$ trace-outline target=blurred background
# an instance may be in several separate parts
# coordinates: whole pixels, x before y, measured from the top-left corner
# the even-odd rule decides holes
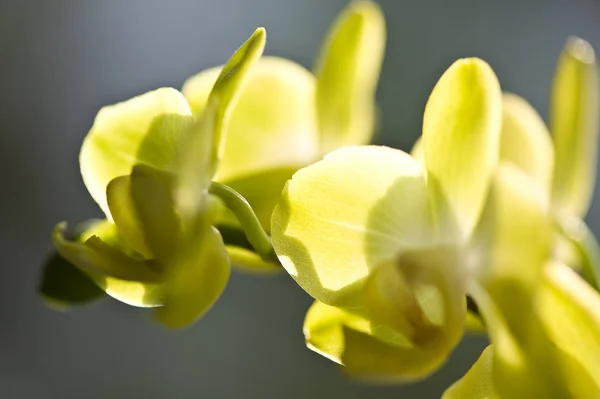
[[[267,54],[288,57],[310,68],[328,26],[347,0],[132,0],[126,1],[0,0],[0,314],[0,398],[50,398],[439,398],[445,387],[461,376],[487,343],[480,337],[467,337],[444,368],[425,382],[399,387],[375,387],[350,381],[334,364],[305,348],[301,328],[310,299],[288,276],[260,277],[234,273],[222,298],[201,321],[183,332],[169,332],[151,322],[146,312],[108,300],[61,314],[45,307],[36,293],[42,263],[51,247],[50,233],[55,223],[64,220],[74,223],[102,215],[81,182],[78,166],[78,150],[99,108],[161,86],[179,87],[187,77],[203,69],[223,63],[258,25],[268,30]],[[420,132],[423,109],[429,93],[442,72],[458,57],[477,56],[489,61],[506,89],[526,97],[545,118],[547,114],[549,86],[557,58],[569,34],[584,37],[600,51],[600,3],[596,0],[496,1],[380,0],[388,25],[388,44],[378,94],[382,115],[382,131],[376,142],[408,150]],[[588,219],[594,232],[600,233],[600,203],[594,202]]]

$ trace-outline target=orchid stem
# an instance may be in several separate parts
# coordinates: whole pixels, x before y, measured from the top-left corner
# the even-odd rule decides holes
[[[233,189],[225,185],[216,182],[212,182],[209,188],[209,193],[221,199],[226,207],[234,214],[243,230],[248,241],[260,257],[265,261],[273,261],[277,259],[269,236],[262,227],[258,219],[251,206],[245,198]]]

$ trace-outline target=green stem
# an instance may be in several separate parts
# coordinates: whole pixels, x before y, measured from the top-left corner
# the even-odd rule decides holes
[[[225,185],[216,182],[212,182],[209,189],[209,193],[221,199],[227,208],[235,215],[243,230],[248,241],[261,258],[266,261],[272,261],[277,259],[269,235],[265,232],[252,208],[246,199],[233,189]]]
[[[572,219],[557,221],[559,229],[563,236],[576,247],[581,257],[582,277],[592,286],[598,291],[600,291],[600,246],[593,233],[585,223],[585,222],[577,218]]]

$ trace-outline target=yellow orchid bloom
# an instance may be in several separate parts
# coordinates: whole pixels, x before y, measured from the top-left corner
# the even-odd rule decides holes
[[[524,99],[512,93],[505,93],[503,97],[503,116],[500,152],[500,159],[516,166],[543,186],[550,201],[557,227],[557,239],[554,248],[557,258],[576,268],[582,267],[585,278],[597,288],[600,283],[600,258],[597,259],[598,245],[583,220],[589,208],[595,184],[600,114],[598,110],[599,104],[598,74],[594,52],[588,42],[578,38],[570,38],[559,59],[552,90],[550,116],[550,132],[543,120],[531,105]],[[422,156],[420,139],[410,152],[417,158]]]
[[[536,269],[535,265],[541,265],[531,277],[530,282],[519,289],[521,294],[510,288],[518,276],[493,283],[495,289],[480,290],[474,295],[487,325],[492,343],[468,373],[444,393],[444,399],[477,398],[597,398],[600,394],[600,295],[578,275],[560,260],[565,255],[557,251],[560,244],[549,242],[555,259],[545,263],[523,262],[519,277]],[[552,142],[540,117],[524,100],[512,95],[505,95],[502,158],[519,168],[543,186],[552,209],[551,217],[565,236],[577,246],[580,252],[583,276],[594,287],[598,288],[598,246],[594,238],[580,218],[585,216],[591,200],[595,179],[598,127],[598,80],[594,53],[589,44],[573,37],[568,43],[559,61],[552,94],[551,111]],[[518,266],[517,258],[511,262]]]
[[[304,329],[308,347],[341,364],[352,374],[378,380],[409,381],[424,378],[440,366],[462,336],[466,312],[465,295],[470,295],[478,305],[493,343],[468,375],[447,392],[447,398],[488,397],[515,398],[548,397],[600,397],[600,379],[596,357],[586,352],[600,343],[599,311],[584,301],[598,302],[598,294],[564,265],[554,261],[554,229],[557,210],[551,192],[552,147],[539,118],[529,118],[531,108],[518,97],[503,94],[491,68],[480,59],[458,60],[442,77],[433,90],[425,110],[422,139],[411,155],[384,147],[356,147],[334,151],[321,161],[297,172],[287,184],[272,217],[272,241],[283,267],[316,301],[307,314]],[[553,310],[560,306],[564,325],[569,314],[577,315],[576,326],[563,327],[553,319]],[[528,148],[542,152],[525,158],[523,151]],[[589,129],[581,134],[597,134]]]
[[[321,161],[297,172],[287,184],[273,214],[271,228],[273,244],[280,261],[289,274],[317,301],[309,311],[305,321],[305,334],[309,347],[346,366],[348,372],[369,378],[406,381],[423,378],[440,366],[462,336],[466,314],[466,294],[469,281],[476,278],[475,257],[466,250],[485,205],[490,186],[497,178],[502,110],[502,96],[497,78],[487,63],[478,59],[457,60],[444,74],[435,87],[426,106],[423,128],[423,161],[418,160],[399,150],[375,146],[352,147],[331,152]],[[516,177],[508,173],[510,183]]]
[[[210,183],[222,156],[222,144],[228,116],[248,78],[249,73],[262,54],[266,38],[265,29],[259,28],[237,51],[226,64],[211,90],[204,113],[195,119],[184,95],[174,89],[166,88],[156,90],[101,110],[83,144],[80,156],[80,166],[85,185],[108,219],[91,224],[73,240],[66,237],[66,223],[58,224],[53,235],[54,244],[62,257],[82,271],[110,296],[133,306],[156,308],[154,314],[157,320],[169,327],[184,327],[197,319],[214,303],[223,290],[230,273],[229,259],[219,231],[214,227],[216,207],[214,198],[210,194],[228,189]],[[47,270],[42,292],[52,300],[52,273],[63,271],[60,267]]]

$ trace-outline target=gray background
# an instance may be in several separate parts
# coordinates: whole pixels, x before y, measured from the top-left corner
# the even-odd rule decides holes
[[[347,2],[343,0],[189,0],[21,1],[0,0],[0,345],[0,398],[435,398],[467,369],[485,343],[482,339],[470,339],[457,350],[446,367],[426,382],[402,387],[370,387],[349,381],[333,364],[304,348],[301,326],[310,298],[286,276],[260,278],[236,273],[216,306],[198,323],[184,332],[169,332],[150,322],[145,312],[108,300],[67,313],[57,313],[44,307],[35,292],[42,261],[51,246],[49,233],[56,222],[66,219],[72,223],[101,215],[79,178],[77,157],[81,143],[98,108],[160,86],[180,87],[185,78],[201,69],[222,63],[257,26],[266,26],[269,35],[266,53],[288,57],[310,67],[327,26]],[[568,35],[581,35],[600,50],[600,2],[593,0],[511,1],[381,0],[388,22],[388,46],[378,96],[383,114],[383,131],[377,142],[408,149],[419,132],[424,104],[438,77],[455,58],[478,55],[492,64],[505,89],[524,95],[546,117],[549,84],[557,57]],[[594,203],[589,217],[593,230],[600,232],[598,202]]]

